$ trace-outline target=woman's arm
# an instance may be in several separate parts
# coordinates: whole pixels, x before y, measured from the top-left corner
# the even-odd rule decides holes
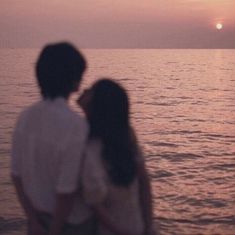
[[[117,227],[115,225],[110,216],[107,212],[105,208],[101,205],[94,205],[93,208],[97,217],[100,222],[101,223],[111,232],[117,235],[136,235],[129,232],[124,231]]]
[[[145,234],[147,235],[148,233],[149,235],[152,230],[153,211],[152,200],[152,195],[150,182],[149,178],[144,162],[140,162],[142,163],[138,163],[138,174],[139,184],[140,202],[141,208],[144,221],[145,225]]]
[[[152,229],[153,211],[152,200],[152,194],[150,181],[143,157],[143,155],[140,146],[139,146],[136,134],[133,128],[131,128],[131,138],[132,144],[135,150],[137,166],[137,174],[139,185],[140,204],[143,217],[145,226],[145,235],[150,234],[150,233]]]

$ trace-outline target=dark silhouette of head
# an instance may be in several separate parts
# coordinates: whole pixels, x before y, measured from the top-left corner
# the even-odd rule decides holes
[[[91,89],[91,98],[89,104],[88,118],[90,125],[90,134],[91,138],[99,138],[103,144],[103,152],[102,156],[108,167],[108,173],[113,183],[119,186],[128,186],[134,179],[136,175],[135,147],[134,147],[129,119],[129,103],[127,93],[120,85],[113,81],[108,79],[102,79],[94,84]]]
[[[68,98],[72,92],[77,90],[82,78],[82,76],[86,68],[86,62],[83,56],[75,47],[68,43],[64,42],[62,43],[53,44],[45,46],[40,55],[36,65],[36,74],[38,82],[43,98],[48,99],[54,99],[60,97]]]
[[[95,131],[97,132],[101,131],[100,135],[105,135],[104,131],[109,131],[110,128],[116,131],[126,131],[129,127],[129,103],[127,95],[124,89],[118,84],[108,79],[102,79],[95,83],[92,87],[91,92],[92,96],[91,101],[89,105],[92,118],[96,120],[96,126],[93,128],[98,128],[99,125],[103,129]]]

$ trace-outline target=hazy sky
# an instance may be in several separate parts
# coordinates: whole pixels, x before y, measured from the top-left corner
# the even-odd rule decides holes
[[[0,0],[0,47],[39,47],[48,42],[55,41],[68,40],[73,42],[80,47],[93,48],[235,48],[235,0]],[[215,28],[216,23],[223,23],[223,29],[219,30]]]

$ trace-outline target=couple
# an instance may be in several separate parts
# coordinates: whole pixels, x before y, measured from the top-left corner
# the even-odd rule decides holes
[[[103,235],[146,235],[152,233],[152,210],[150,186],[144,163],[135,136],[134,130],[130,127],[128,98],[124,89],[116,83],[108,79],[104,79],[97,82],[78,99],[78,103],[83,109],[87,119],[84,118],[71,110],[68,105],[68,100],[71,94],[78,90],[84,72],[86,68],[86,62],[83,56],[71,45],[66,42],[46,46],[41,53],[36,65],[36,76],[41,92],[42,100],[26,109],[19,117],[13,134],[11,174],[18,197],[28,219],[28,235],[77,235],[81,234],[88,235],[96,234]]]

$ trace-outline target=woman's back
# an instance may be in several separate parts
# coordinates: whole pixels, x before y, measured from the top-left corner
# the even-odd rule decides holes
[[[105,79],[96,82],[88,92],[80,101],[81,104],[87,116],[90,126],[89,142],[85,159],[84,176],[84,187],[85,197],[89,203],[94,205],[95,210],[100,220],[103,224],[100,229],[102,235],[115,234],[143,234],[143,230],[147,231],[151,220],[151,200],[149,183],[145,169],[144,163],[143,163],[138,150],[138,144],[131,126],[130,120],[129,103],[128,95],[124,88],[112,80]],[[104,227],[113,232],[107,232]]]
[[[129,233],[138,235],[143,233],[144,228],[142,215],[140,205],[139,188],[139,184],[136,176],[131,184],[127,186],[118,186],[113,183],[109,176],[107,172],[107,167],[102,159],[102,145],[100,141],[96,140],[91,140],[88,144],[84,164],[84,169],[83,180],[85,199],[87,199],[88,203],[94,205],[101,204],[105,208],[107,213],[111,220],[113,225],[121,230]],[[113,233],[109,231],[101,224],[99,224],[99,234],[106,235],[112,235]]]
[[[129,187],[125,188],[115,186],[110,183],[108,187],[109,189],[106,200],[104,201],[104,205],[108,212],[115,222],[115,225],[121,229],[129,232],[133,234],[142,234],[143,230],[143,221],[140,208],[139,201],[139,189],[137,180],[135,180]],[[100,234],[112,234],[107,232],[104,233],[105,229],[101,227],[101,231],[104,231]]]

